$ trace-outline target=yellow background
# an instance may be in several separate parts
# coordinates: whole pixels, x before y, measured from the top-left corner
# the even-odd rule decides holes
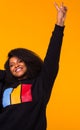
[[[47,130],[80,130],[80,74],[80,22],[80,0],[63,0],[64,4],[67,5],[68,9],[67,16],[65,24],[66,25],[64,33],[64,38],[63,43],[60,60],[60,65],[59,72],[56,79],[50,100],[47,107],[47,119],[48,123]],[[34,51],[39,54],[42,59],[45,57],[46,52],[50,38],[56,22],[56,10],[54,6],[54,0],[5,0],[1,0],[0,3],[0,68],[3,69],[3,66],[5,61],[7,57],[7,54],[9,50],[17,47],[25,47]],[[59,0],[55,0],[59,5],[63,1]]]

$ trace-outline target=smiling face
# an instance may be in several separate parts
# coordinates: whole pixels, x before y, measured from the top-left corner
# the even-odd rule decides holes
[[[24,61],[23,61],[17,57],[11,57],[9,61],[10,70],[13,76],[17,77],[19,79],[23,79],[27,77],[26,75],[25,75],[27,71],[27,67]]]

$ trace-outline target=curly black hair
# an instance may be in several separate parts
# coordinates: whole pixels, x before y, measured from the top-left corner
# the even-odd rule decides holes
[[[42,59],[35,53],[33,51],[23,48],[15,48],[17,49],[12,49],[8,54],[8,58],[4,65],[5,70],[9,73],[6,74],[10,75],[10,76],[7,76],[8,80],[10,80],[11,75],[9,64],[9,62],[10,58],[15,56],[19,58],[20,59],[25,62],[26,65],[28,70],[27,71],[27,78],[31,79],[34,78],[40,73],[43,63]]]

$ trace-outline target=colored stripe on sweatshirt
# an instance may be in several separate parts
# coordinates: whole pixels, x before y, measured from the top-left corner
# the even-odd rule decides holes
[[[9,88],[5,89],[4,93],[3,94],[3,98],[2,103],[3,107],[5,107],[9,105],[17,104],[25,102],[31,102],[32,100],[32,94],[31,90],[32,84],[23,84],[21,85],[22,84],[19,85],[15,88]]]
[[[10,95],[13,89],[14,88],[9,88],[5,90],[3,94],[3,98],[2,103],[3,103],[3,107],[5,107],[11,104]]]

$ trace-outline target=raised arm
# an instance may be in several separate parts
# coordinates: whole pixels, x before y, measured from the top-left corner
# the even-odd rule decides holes
[[[64,26],[64,22],[66,17],[67,8],[63,5],[63,2],[60,7],[55,3],[55,5],[57,12],[57,21],[55,25],[54,32],[53,30],[52,36],[50,40],[50,42],[48,48],[47,53],[44,60],[44,64],[42,72],[42,76],[44,81],[46,93],[48,94],[52,87],[58,71],[59,65],[60,54],[61,48],[63,37]]]

